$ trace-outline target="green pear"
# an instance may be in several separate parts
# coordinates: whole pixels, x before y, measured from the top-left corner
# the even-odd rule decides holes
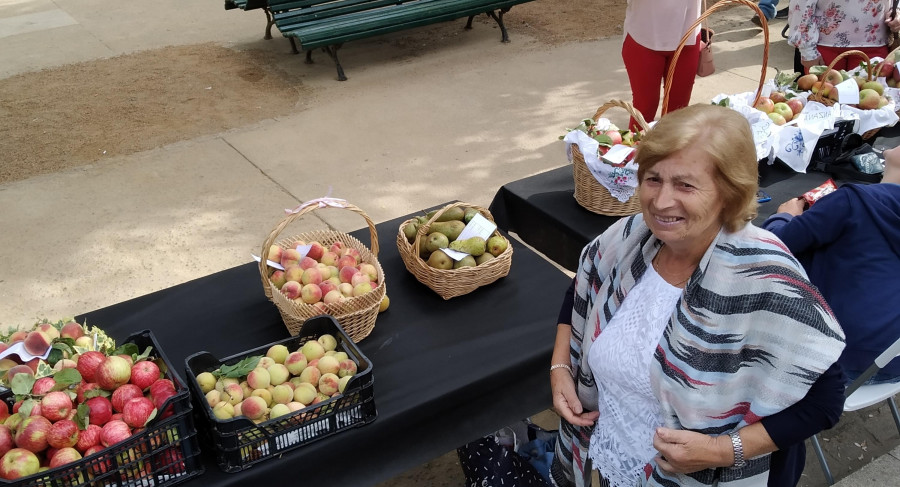
[[[507,249],[508,245],[507,240],[503,237],[499,235],[494,235],[488,239],[487,244],[486,242],[488,252],[494,256],[498,256]]]
[[[427,262],[428,265],[434,268],[448,270],[453,268],[453,260],[448,255],[443,252],[438,250],[432,253]]]
[[[461,207],[456,206],[448,209],[441,214],[436,220],[436,222],[446,222],[455,220],[462,221],[465,215],[465,210]],[[439,210],[434,210],[427,213],[426,216],[427,219],[431,219]]]
[[[477,266],[495,259],[495,256],[488,252],[486,252],[482,254],[482,255],[475,258],[476,264]]]
[[[456,269],[463,267],[474,267],[477,265],[474,256],[468,255],[458,261],[454,262],[453,268]]]
[[[469,223],[474,216],[479,213],[477,209],[470,208],[465,211],[464,221],[465,223]]]
[[[427,237],[425,241],[425,247],[428,251],[432,252],[441,248],[447,248],[449,245],[449,240],[447,236],[442,233],[438,232],[431,232]]]
[[[485,240],[480,237],[472,237],[464,240],[457,240],[450,243],[449,248],[455,250],[469,254],[476,257],[482,255],[485,251]]]
[[[455,220],[453,221],[432,223],[429,229],[429,233],[434,232],[439,232],[447,236],[450,242],[456,240],[465,227],[465,223],[461,221]]]
[[[409,243],[413,243],[415,239],[417,232],[419,223],[415,219],[406,224],[403,228],[403,232],[409,242]]]

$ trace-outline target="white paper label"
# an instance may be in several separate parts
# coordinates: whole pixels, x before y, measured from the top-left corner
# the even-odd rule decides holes
[[[855,104],[859,103],[859,87],[855,80],[851,78],[840,83],[835,86],[838,92],[838,100],[843,104]]]
[[[304,245],[300,244],[302,245],[297,245],[296,249],[300,254],[300,258],[306,257],[306,256],[311,248],[311,245]]]
[[[275,268],[279,270],[284,270],[284,267],[278,263],[272,261],[267,259],[266,263],[267,263],[268,266]],[[261,257],[257,256],[258,255],[251,254],[251,256],[256,262],[260,262],[261,261]]]
[[[486,240],[493,234],[497,227],[497,225],[489,220],[479,213],[476,213],[475,215],[465,227],[456,240],[464,240],[473,237],[480,237]]]
[[[613,165],[620,165],[629,160],[633,157],[634,147],[618,144],[611,147],[601,158],[605,161]]]

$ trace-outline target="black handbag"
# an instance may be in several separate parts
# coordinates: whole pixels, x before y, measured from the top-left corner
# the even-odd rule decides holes
[[[484,437],[457,448],[458,457],[466,479],[466,487],[520,486],[550,487],[548,478],[550,461],[546,459],[538,463],[546,464],[547,470],[543,476],[529,459],[530,450],[538,449],[552,456],[556,433],[544,430],[526,420],[518,424],[503,428],[495,433]],[[535,448],[534,444],[540,444],[540,448]]]

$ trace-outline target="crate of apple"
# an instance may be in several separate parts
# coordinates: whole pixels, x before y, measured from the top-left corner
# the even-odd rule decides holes
[[[59,482],[66,485],[90,482],[102,484],[124,484],[130,479],[152,479],[155,486],[175,483],[202,472],[197,456],[199,451],[190,411],[189,394],[178,378],[168,373],[168,364],[151,332],[145,331],[131,336],[119,347],[106,352],[87,350],[58,361],[60,368],[12,368],[5,374],[9,388],[0,393],[0,415],[3,419],[0,430],[0,479],[16,481],[16,485],[49,485]],[[74,331],[70,321],[64,325]],[[74,342],[80,337],[68,337]]]
[[[333,317],[325,315],[309,319],[304,323],[298,336],[220,360],[205,351],[186,358],[186,373],[196,408],[204,412],[210,427],[203,430],[209,434],[208,440],[215,451],[220,468],[228,472],[239,471],[255,463],[330,435],[347,428],[362,425],[374,420],[376,414],[372,389],[372,365],[344,332]]]

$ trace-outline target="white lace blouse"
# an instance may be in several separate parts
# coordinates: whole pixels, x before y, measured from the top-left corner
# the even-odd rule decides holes
[[[650,364],[656,347],[683,290],[669,284],[650,266],[622,303],[617,311],[590,348],[588,360],[599,390],[598,418],[590,442],[589,454],[595,468],[609,481],[612,487],[632,487],[639,484],[644,475],[644,467],[657,453],[651,443],[656,428],[662,425],[659,404],[652,392],[649,377]],[[598,313],[603,306],[596,306],[594,312]],[[595,322],[599,317],[591,317]]]

